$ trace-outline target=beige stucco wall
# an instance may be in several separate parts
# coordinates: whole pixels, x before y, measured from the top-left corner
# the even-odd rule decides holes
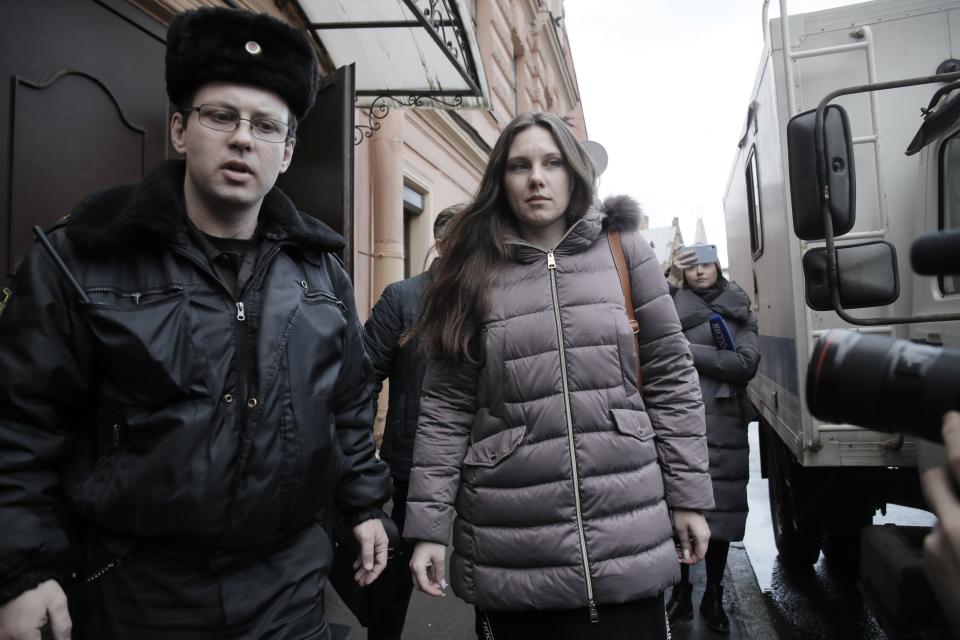
[[[395,239],[396,229],[403,229],[402,188],[403,183],[424,195],[424,213],[411,222],[410,256],[415,274],[426,264],[432,241],[432,223],[438,212],[450,205],[470,200],[476,189],[486,163],[486,156],[504,126],[520,112],[535,110],[550,111],[565,118],[581,141],[587,137],[571,54],[563,23],[562,0],[477,0],[476,36],[489,89],[490,110],[456,111],[458,118],[441,109],[393,110],[381,123],[381,129],[358,147],[355,168],[356,231],[354,257],[356,291],[359,311],[364,319],[386,285],[403,277],[403,257],[395,254],[395,248],[403,249],[403,241]],[[398,171],[403,174],[401,187],[390,192],[377,189],[378,185],[395,184],[378,179],[377,151],[386,135],[396,136]],[[358,120],[366,121],[366,112],[358,110]]]
[[[424,195],[424,212],[412,219],[410,226],[411,269],[415,274],[426,266],[433,245],[432,226],[436,215],[447,206],[468,201],[479,183],[486,158],[486,151],[468,136],[446,111],[414,111],[394,110],[381,123],[381,129],[361,144],[356,158],[355,177],[356,236],[354,257],[356,290],[360,312],[363,317],[389,283],[402,278],[404,269],[402,187],[406,186]],[[374,160],[387,135],[395,136],[397,154],[391,171],[399,177],[399,186],[377,178],[384,168]],[[394,236],[399,228],[401,236]]]

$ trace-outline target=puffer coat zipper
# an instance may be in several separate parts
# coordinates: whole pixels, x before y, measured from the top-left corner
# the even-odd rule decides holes
[[[599,621],[598,611],[594,600],[592,580],[584,530],[579,485],[579,474],[576,455],[566,360],[558,290],[556,279],[556,258],[553,250],[548,250],[547,255],[547,264],[550,281],[553,306],[557,332],[560,361],[562,390],[564,402],[564,411],[571,464],[572,481],[575,503],[577,524],[587,595],[587,601],[591,622],[595,623]]]

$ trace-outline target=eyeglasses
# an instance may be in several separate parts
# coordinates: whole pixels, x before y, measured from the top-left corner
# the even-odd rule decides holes
[[[277,120],[263,117],[257,118],[242,118],[237,111],[221,106],[203,104],[196,107],[192,107],[181,110],[185,114],[196,110],[201,125],[214,130],[224,132],[233,132],[237,130],[241,121],[248,121],[251,126],[251,135],[255,138],[266,142],[281,143],[285,142],[291,134],[291,128],[287,123]]]

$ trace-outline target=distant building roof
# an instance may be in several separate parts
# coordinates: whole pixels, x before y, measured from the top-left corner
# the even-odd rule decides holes
[[[641,235],[650,243],[655,253],[658,260],[663,268],[668,268],[673,249],[675,245],[683,245],[682,235],[678,227],[671,226],[646,229],[640,231]]]
[[[696,244],[709,244],[707,240],[705,229],[702,218],[698,216],[697,221],[694,242]]]

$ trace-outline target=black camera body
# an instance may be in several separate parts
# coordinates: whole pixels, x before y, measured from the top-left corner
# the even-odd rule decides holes
[[[824,334],[815,346],[808,368],[806,384],[807,403],[811,413],[818,419],[835,423],[848,423],[883,431],[902,432],[936,442],[942,442],[941,425],[944,412],[960,409],[960,349],[947,348],[852,331],[835,329]],[[928,275],[945,275],[960,271],[960,231],[926,233],[913,242],[911,260],[916,273]]]
[[[960,349],[946,348],[834,328],[823,335],[816,345],[808,367],[806,386],[807,403],[811,413],[818,419],[835,423],[849,423],[882,431],[907,433],[935,442],[942,442],[941,428],[943,413],[960,408]]]

